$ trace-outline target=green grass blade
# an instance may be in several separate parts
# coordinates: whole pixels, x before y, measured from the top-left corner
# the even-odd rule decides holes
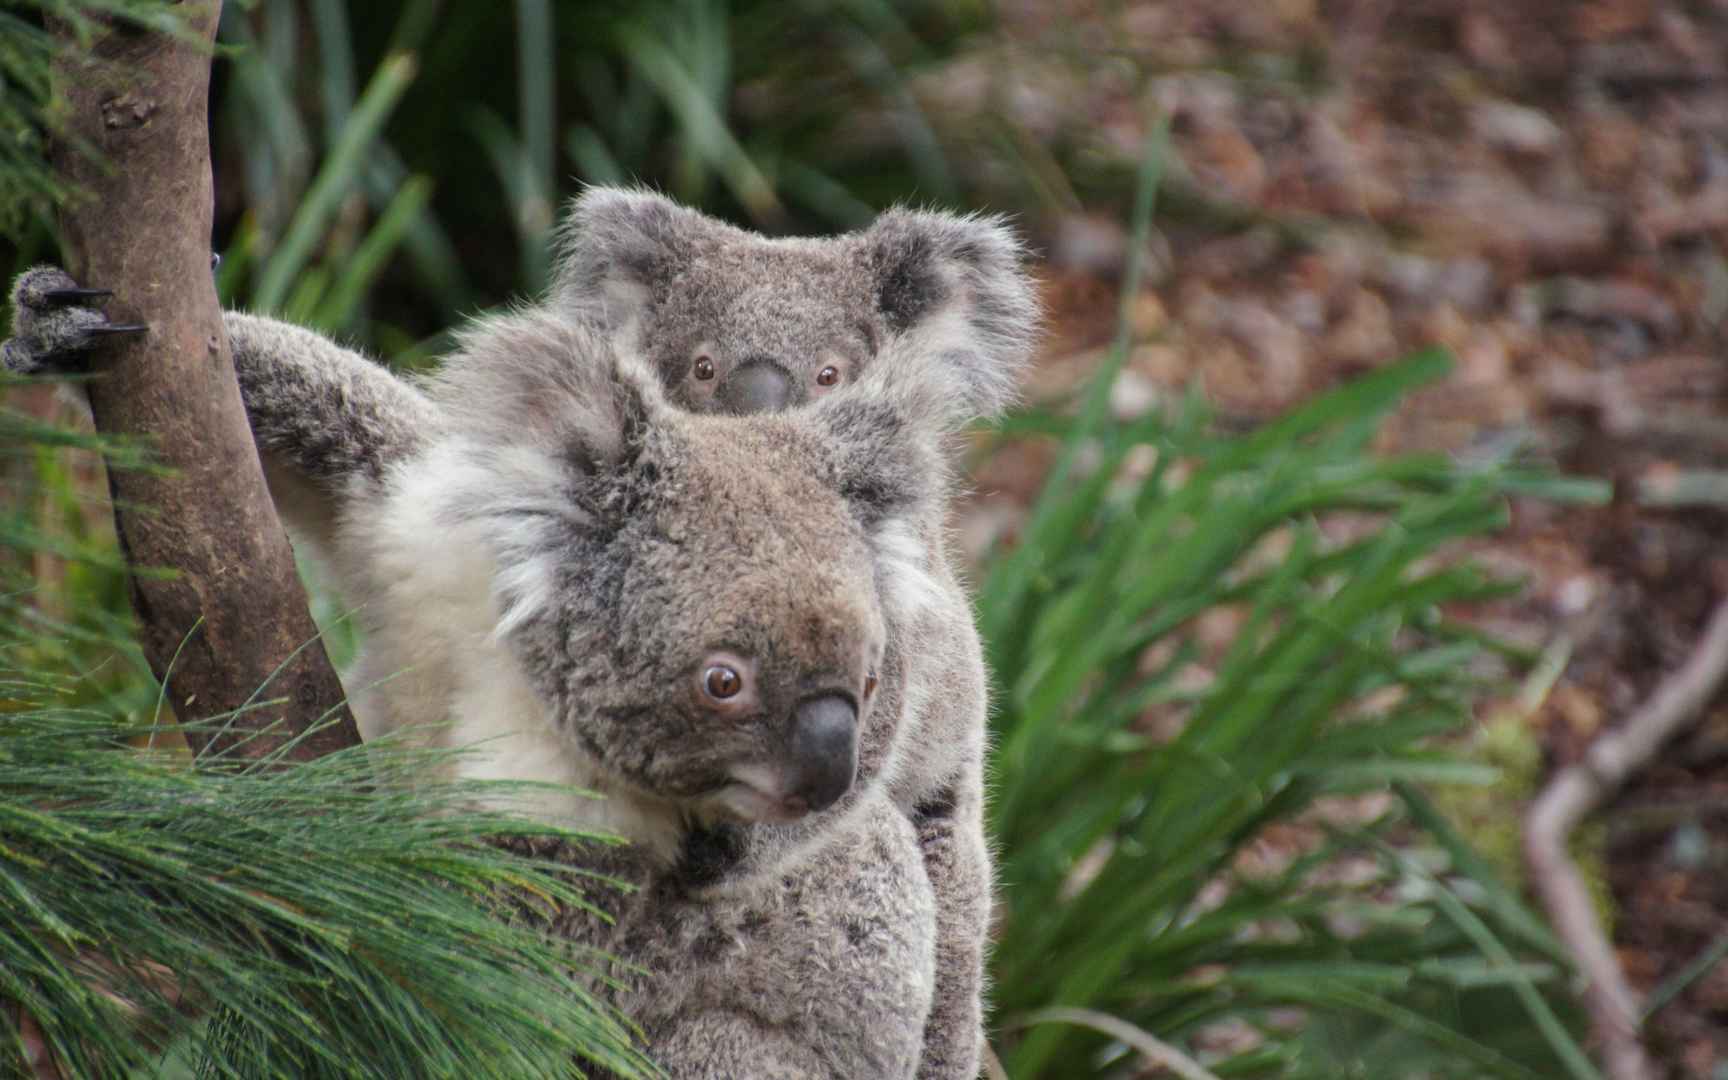
[[[717,172],[735,197],[759,223],[776,221],[784,214],[772,185],[750,158],[693,72],[643,27],[627,23],[618,29],[620,44],[633,69],[654,89],[668,110],[676,117],[699,157]]]
[[[343,197],[352,189],[362,169],[371,143],[377,138],[391,112],[414,77],[416,65],[412,55],[400,54],[385,58],[369,82],[329,159],[324,163],[292,221],[281,245],[266,259],[253,300],[263,310],[280,310]]]
[[[419,220],[432,195],[432,183],[428,178],[416,176],[403,186],[344,266],[309,324],[331,332],[348,327],[358,312],[362,298],[415,223]]]
[[[537,291],[545,283],[550,264],[550,249],[545,240],[553,224],[555,193],[558,189],[556,170],[556,78],[554,21],[549,0],[517,0],[516,10],[519,128],[531,199],[517,210],[524,234],[523,257],[524,284],[529,291]]]

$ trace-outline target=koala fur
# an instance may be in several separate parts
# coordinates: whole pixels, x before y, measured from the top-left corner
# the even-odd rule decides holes
[[[1030,346],[1037,311],[1022,267],[1023,251],[1011,232],[989,219],[898,209],[886,211],[867,230],[834,238],[767,238],[726,224],[647,191],[593,187],[575,200],[560,231],[560,258],[548,305],[604,328],[620,347],[637,350],[655,366],[671,399],[692,411],[757,412],[798,405],[856,382],[887,343],[913,337],[931,358],[949,351],[972,353],[990,362],[957,366],[953,373],[986,412],[995,412],[1013,396],[1014,377]],[[775,376],[766,395],[731,391],[741,372],[765,368]]]
[[[578,200],[565,231],[557,282],[542,304],[472,325],[438,377],[411,384],[309,331],[235,312],[226,319],[242,389],[276,500],[293,529],[329,562],[367,632],[364,657],[346,680],[365,734],[443,722],[440,739],[485,747],[464,768],[479,775],[569,783],[607,794],[605,801],[546,796],[531,811],[635,840],[607,871],[639,886],[601,947],[654,973],[650,983],[620,991],[673,1076],[975,1076],[981,1032],[982,957],[989,912],[989,858],[982,831],[984,684],[981,652],[943,530],[949,486],[944,437],[964,420],[1000,409],[1028,347],[1035,312],[1013,238],[993,222],[893,210],[864,232],[830,240],[765,240],[642,193],[594,189]],[[785,724],[815,688],[856,707],[856,779],[834,803],[804,813],[784,799],[799,754]],[[721,653],[748,661],[753,707],[717,725],[692,681]],[[19,335],[5,357],[17,369],[65,350],[51,317],[28,325],[21,281]],[[749,367],[773,376],[735,393],[727,380]],[[693,378],[699,357],[714,365],[711,379]]]
[[[912,825],[867,775],[871,758],[888,762],[916,677],[888,627],[915,619],[921,596],[884,587],[904,573],[892,530],[944,495],[938,447],[907,433],[928,423],[876,402],[832,400],[822,412],[723,418],[690,415],[667,406],[648,374],[597,389],[581,358],[599,345],[572,324],[534,312],[478,329],[428,390],[446,433],[388,473],[381,511],[370,496],[361,521],[339,518],[336,555],[345,592],[358,599],[368,635],[367,671],[388,680],[361,698],[356,713],[403,724],[424,702],[441,702],[454,744],[488,740],[475,768],[497,776],[571,782],[608,796],[541,804],[536,811],[632,838],[631,862],[609,870],[641,887],[619,905],[616,931],[592,943],[654,975],[621,991],[656,1057],[675,1076],[913,1076],[918,1068],[935,974],[935,900]],[[840,802],[800,817],[777,804],[794,748],[786,723],[812,695],[844,696],[858,707],[858,781]],[[747,832],[776,854],[775,872],[714,879],[689,839],[719,830]],[[716,655],[738,655],[753,701],[736,714],[702,702],[698,680]],[[464,568],[450,555],[471,551],[488,565]]]
[[[982,416],[997,413],[1013,396],[1015,378],[1031,348],[1038,311],[1014,234],[993,220],[899,209],[887,211],[864,231],[834,238],[764,238],[647,192],[594,187],[575,200],[560,232],[560,259],[546,306],[604,328],[621,347],[639,350],[654,365],[670,398],[688,410],[745,413],[795,406],[836,393],[863,379],[884,348],[918,356],[941,369]],[[989,855],[983,832],[983,740],[986,706],[983,662],[970,611],[947,550],[943,516],[934,514],[905,539],[938,554],[928,581],[907,578],[943,601],[905,632],[948,673],[939,682],[947,690],[914,712],[922,718],[905,736],[904,765],[890,776],[893,797],[917,825],[938,901],[938,984],[921,1077],[974,1077],[982,1038],[984,940],[991,904]],[[753,375],[755,379],[736,391],[731,380]],[[833,385],[822,386],[824,368],[834,375]],[[705,359],[711,379],[697,377]]]

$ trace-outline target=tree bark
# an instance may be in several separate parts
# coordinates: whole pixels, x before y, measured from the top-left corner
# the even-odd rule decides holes
[[[107,313],[114,323],[148,323],[147,335],[99,350],[88,394],[97,429],[105,434],[147,437],[170,472],[108,470],[121,549],[132,568],[171,568],[174,578],[133,575],[129,586],[147,657],[182,722],[234,714],[220,731],[188,729],[192,748],[258,757],[304,735],[287,756],[305,760],[360,741],[310,615],[285,533],[274,514],[237,386],[211,273],[212,177],[208,144],[207,93],[220,0],[188,0],[175,6],[195,42],[125,25],[107,26],[87,48],[79,47],[65,25],[50,25],[65,46],[53,67],[54,100],[66,109],[52,163],[75,194],[60,219],[67,268],[82,284],[113,290]],[[306,736],[321,719],[334,721]]]

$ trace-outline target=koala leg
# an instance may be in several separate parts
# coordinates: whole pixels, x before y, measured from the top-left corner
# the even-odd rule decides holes
[[[948,791],[916,808],[912,818],[936,902],[936,979],[932,1008],[925,1027],[923,1049],[917,1076],[922,1080],[976,1080],[983,1042],[984,963],[992,903],[991,864],[983,826],[982,778],[975,764]]]
[[[724,894],[691,895],[674,874],[650,887],[621,921],[607,951],[646,972],[620,1003],[647,1036],[649,1054],[675,1080],[796,1077],[802,1080],[910,1080],[916,1073],[934,981],[935,906],[914,831],[903,812],[878,795],[826,843],[779,873],[742,882]]]

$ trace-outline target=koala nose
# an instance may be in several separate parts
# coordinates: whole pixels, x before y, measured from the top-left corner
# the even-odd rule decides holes
[[[789,749],[792,766],[788,787],[792,798],[803,801],[810,813],[823,810],[843,796],[854,782],[857,753],[857,709],[850,700],[839,695],[831,694],[805,700],[797,706],[792,724]]]
[[[766,357],[758,357],[744,361],[729,374],[718,389],[717,396],[723,408],[734,414],[740,415],[777,412],[793,404],[793,388],[791,376],[778,362]]]

